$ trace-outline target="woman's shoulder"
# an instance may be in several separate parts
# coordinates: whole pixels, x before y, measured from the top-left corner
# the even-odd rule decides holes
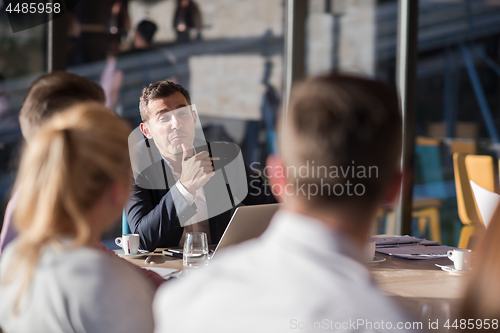
[[[154,295],[154,287],[130,265],[119,257],[99,249],[84,247],[66,251],[59,254],[57,261],[52,263],[60,266],[60,269],[53,271],[53,276],[67,300],[71,299],[76,308],[76,313],[88,313],[80,320],[86,320],[90,310],[92,319],[85,323],[85,327],[102,331],[103,328],[112,333],[116,328],[126,331],[131,328],[142,327],[146,333],[152,329],[152,313],[151,306]],[[116,324],[116,318],[123,318],[124,313],[129,313],[126,319],[120,319],[120,325]],[[137,310],[130,315],[129,311],[131,306]]]

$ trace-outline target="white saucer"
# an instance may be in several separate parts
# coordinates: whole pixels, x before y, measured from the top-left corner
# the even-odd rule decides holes
[[[472,270],[470,269],[466,271],[460,271],[455,269],[454,266],[455,265],[443,265],[435,264],[436,266],[441,268],[444,271],[449,273],[453,275],[463,275],[468,273]]]
[[[143,250],[139,249],[137,254],[124,254],[122,248],[121,250],[117,250],[115,253],[119,256],[125,258],[138,258],[143,256],[147,256],[152,254],[155,252],[150,252],[146,250]]]
[[[384,262],[386,259],[387,258],[379,257],[374,256],[373,260],[365,262],[368,264],[377,263]]]

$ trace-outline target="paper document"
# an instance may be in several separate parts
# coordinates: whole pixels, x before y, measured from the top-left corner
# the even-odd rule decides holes
[[[164,277],[172,273],[177,271],[179,269],[174,269],[158,267],[141,267],[144,269],[152,271],[158,274],[163,277]]]
[[[413,244],[432,245],[440,245],[440,243],[414,237],[405,235],[406,236],[400,236],[378,237],[374,237],[373,240],[376,244],[376,247],[379,248],[387,247],[404,246]]]
[[[500,203],[500,197],[497,193],[491,192],[481,187],[472,181],[470,182],[480,214],[485,225],[487,227],[492,219],[497,207]]]
[[[376,252],[406,259],[419,260],[425,260],[434,259],[447,258],[447,252],[456,248],[448,246],[435,246],[413,245],[409,245],[407,246],[392,247],[382,248],[377,248]]]

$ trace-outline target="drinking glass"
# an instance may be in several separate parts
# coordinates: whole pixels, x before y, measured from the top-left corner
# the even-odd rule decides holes
[[[183,263],[184,267],[199,267],[208,265],[209,257],[209,253],[208,246],[207,237],[206,233],[202,232],[190,232],[186,233],[183,251]]]

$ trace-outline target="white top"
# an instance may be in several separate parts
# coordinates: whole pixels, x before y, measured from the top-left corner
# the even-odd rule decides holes
[[[395,329],[399,322],[405,323],[406,319],[392,303],[372,283],[369,272],[356,258],[360,258],[360,252],[346,236],[334,233],[318,220],[281,209],[274,217],[269,228],[261,237],[224,250],[217,254],[207,268],[194,272],[186,278],[161,286],[156,295],[153,306],[157,333],[180,332],[274,332],[333,330],[338,331],[406,331]],[[381,325],[386,328],[389,321],[393,329],[382,329]]]
[[[18,333],[45,332],[57,333],[80,332],[132,333],[153,331],[152,302],[155,288],[137,272],[120,258],[97,249],[82,247],[74,249],[66,248],[62,250],[54,245],[48,245],[43,250],[29,287],[22,295],[19,311],[17,316],[13,311],[19,288],[24,276],[24,269],[18,270],[13,283],[0,283],[0,327],[7,333],[14,332]],[[0,260],[0,280],[9,275],[11,260],[16,260],[16,248],[19,241],[14,241],[6,249]],[[66,238],[62,243],[70,244]]]

